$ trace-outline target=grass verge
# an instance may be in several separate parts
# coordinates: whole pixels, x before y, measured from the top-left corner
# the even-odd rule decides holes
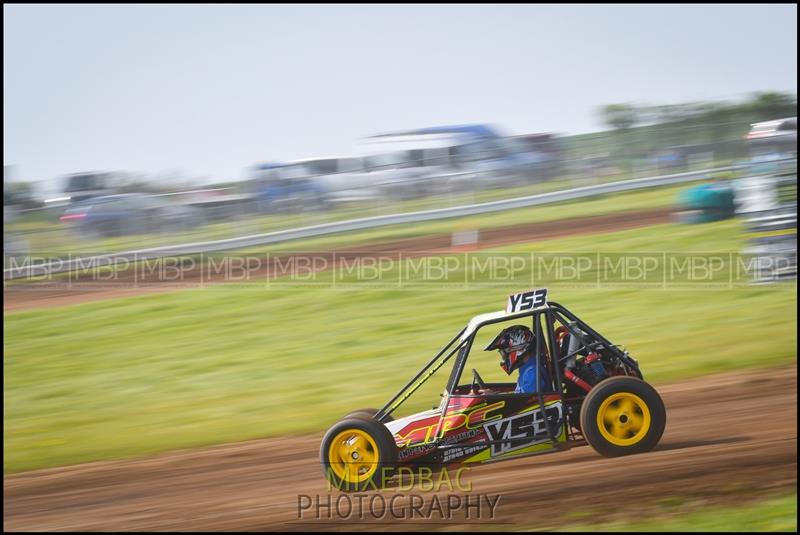
[[[776,496],[753,502],[730,506],[717,506],[707,507],[700,503],[671,506],[662,505],[658,510],[648,514],[648,519],[627,519],[601,523],[577,522],[561,526],[555,531],[578,532],[705,532],[797,532],[797,494],[793,493],[785,496]]]
[[[382,404],[475,314],[503,308],[506,295],[532,283],[523,267],[519,276],[494,285],[480,279],[471,285],[428,284],[425,280],[407,287],[358,285],[334,287],[325,279],[297,284],[221,284],[210,287],[4,315],[4,469],[11,472],[103,459],[118,458],[268,436],[320,431],[350,410]],[[625,344],[654,383],[718,371],[796,362],[796,285],[690,287],[650,285],[621,286],[613,282],[590,288],[554,283],[550,297],[568,307],[613,341]],[[667,225],[594,236],[583,236],[516,246],[514,252],[671,251],[736,251],[741,246],[737,221],[691,226]],[[446,366],[404,405],[405,413],[437,405],[450,366]],[[476,366],[487,381],[497,372],[496,354],[476,352],[468,366]]]

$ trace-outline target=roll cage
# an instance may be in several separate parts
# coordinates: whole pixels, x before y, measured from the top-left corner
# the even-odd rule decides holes
[[[552,395],[557,395],[563,404],[565,400],[562,373],[563,363],[583,350],[601,346],[629,368],[633,370],[635,375],[641,378],[638,363],[623,350],[608,340],[563,306],[555,302],[549,301],[542,306],[519,313],[498,312],[476,316],[457,334],[406,384],[374,415],[377,420],[383,422],[435,373],[455,355],[453,367],[449,376],[443,398],[464,394],[457,390],[477,333],[482,327],[518,319],[531,318],[532,330],[536,336],[536,366],[544,366],[552,385],[546,392],[538,388],[539,407],[545,407],[544,393],[552,400]],[[556,320],[581,342],[579,349],[563,355],[558,350],[555,329]],[[565,416],[553,425],[548,418],[544,419],[550,440],[555,444],[561,428],[564,424]],[[444,402],[440,406],[442,418],[448,407],[448,403]],[[504,393],[503,396],[532,396],[528,394]],[[551,351],[544,351],[544,340]],[[440,447],[458,447],[458,444]]]

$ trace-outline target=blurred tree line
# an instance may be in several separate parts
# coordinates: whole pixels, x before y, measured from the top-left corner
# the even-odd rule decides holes
[[[626,132],[633,128],[659,132],[666,138],[678,138],[692,142],[699,142],[742,137],[749,129],[751,123],[796,116],[797,112],[796,94],[776,92],[758,92],[741,102],[717,101],[692,102],[666,105],[636,105],[628,103],[616,103],[603,106],[599,111],[604,123],[610,128],[620,132]]]
[[[695,146],[698,151],[705,150],[723,158],[735,158],[741,156],[744,135],[749,131],[751,123],[797,116],[796,93],[770,92],[755,92],[741,102],[719,101],[707,101],[660,105],[637,105],[629,103],[614,103],[603,106],[598,111],[603,122],[611,131],[591,135],[582,140],[582,152],[591,147],[590,151],[609,153],[613,158],[621,162],[627,162],[647,154],[653,154],[677,147]]]

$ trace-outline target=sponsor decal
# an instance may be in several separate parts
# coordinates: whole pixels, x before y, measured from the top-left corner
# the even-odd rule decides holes
[[[398,460],[402,461],[421,456],[431,452],[436,449],[436,446],[432,443],[401,449],[398,454]]]
[[[535,308],[545,305],[547,296],[547,289],[542,288],[510,295],[508,298],[506,309],[506,313],[516,313],[534,309]]]
[[[471,429],[445,438],[440,442],[444,445],[448,445],[468,440],[478,435],[481,431],[481,429]]]
[[[476,453],[486,448],[485,444],[483,445],[468,446],[453,448],[451,448],[444,450],[443,461],[445,463],[452,461],[456,459]]]
[[[541,408],[531,412],[522,414],[488,423],[483,426],[489,441],[498,441],[491,445],[491,456],[494,457],[532,445],[536,443],[549,440],[547,429]],[[546,413],[551,422],[560,420],[563,414],[561,402],[556,402],[546,407]]]
[[[485,445],[472,446],[466,445],[463,447],[457,447],[444,449],[443,457],[442,461],[445,463],[464,456],[472,454],[485,448]],[[472,429],[447,437],[442,440],[443,445],[455,444],[469,440],[481,433],[481,429]]]
[[[490,404],[484,402],[478,405],[456,412],[446,414],[441,420],[411,430],[404,434],[396,433],[395,438],[396,443],[399,448],[406,448],[431,442],[438,438],[442,438],[447,434],[460,429],[480,429],[481,424],[501,417],[501,414],[489,414],[501,410],[505,405],[505,401],[500,401]]]

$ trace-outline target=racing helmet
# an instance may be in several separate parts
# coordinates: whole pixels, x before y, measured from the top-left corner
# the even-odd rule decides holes
[[[531,330],[527,327],[522,325],[514,325],[503,330],[485,347],[484,351],[499,350],[501,357],[500,366],[509,375],[522,364],[525,357],[534,352],[535,337]]]

